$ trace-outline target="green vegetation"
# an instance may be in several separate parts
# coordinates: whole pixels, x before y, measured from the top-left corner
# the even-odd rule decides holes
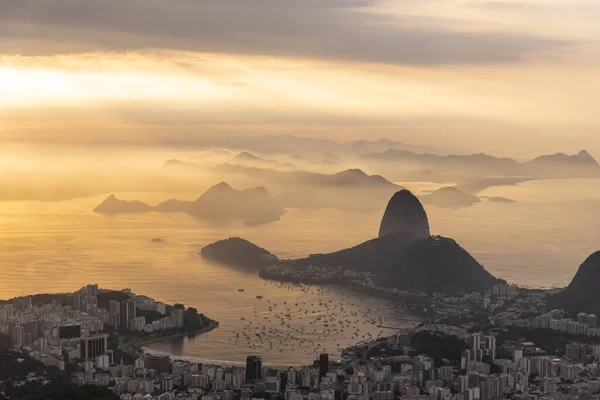
[[[447,359],[451,361],[460,361],[463,350],[468,349],[467,344],[462,340],[456,336],[437,333],[426,331],[422,331],[413,336],[411,340],[411,346],[413,349],[413,355],[426,354],[436,360],[436,365],[442,365],[442,359]]]
[[[40,303],[45,304],[53,303],[51,302],[54,301],[63,305],[73,305],[73,299],[72,294],[68,293],[60,293],[56,294],[37,294],[29,296],[16,297],[8,300],[0,300],[0,305],[11,303],[16,299],[27,297],[31,297],[32,304]]]
[[[118,400],[119,397],[108,389],[109,388],[87,385],[86,386],[72,387],[73,386],[58,390],[52,390],[42,394],[26,396],[22,399],[26,400],[94,400]]]

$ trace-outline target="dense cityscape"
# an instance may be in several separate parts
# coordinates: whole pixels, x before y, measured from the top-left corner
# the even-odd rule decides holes
[[[333,359],[326,353],[316,354],[313,365],[282,367],[271,366],[260,354],[240,354],[240,361],[246,359],[246,366],[212,365],[199,361],[177,359],[145,349],[143,344],[155,339],[198,333],[218,327],[218,323],[181,304],[169,305],[129,290],[111,291],[88,285],[74,293],[23,297],[0,303],[1,358],[0,395],[13,400],[68,386],[71,390],[104,391],[101,398],[140,399],[199,399],[206,400],[265,399],[306,400],[380,400],[409,399],[486,400],[507,397],[521,399],[600,398],[600,328],[597,315],[580,313],[569,318],[563,310],[546,310],[544,291],[523,289],[509,284],[497,284],[483,294],[476,293],[460,296],[435,295],[436,315],[412,329],[402,330],[391,336],[376,338],[344,350],[340,359]],[[460,312],[443,312],[449,305]]]

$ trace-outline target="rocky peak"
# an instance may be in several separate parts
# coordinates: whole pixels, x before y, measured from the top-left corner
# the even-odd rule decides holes
[[[391,235],[397,235],[401,236],[408,241],[429,238],[430,234],[428,219],[427,215],[420,201],[409,190],[401,190],[394,194],[388,204],[381,222],[379,234],[379,239]]]
[[[577,158],[582,161],[585,162],[596,164],[597,164],[597,161],[592,157],[590,153],[585,150],[583,150],[577,154]]]

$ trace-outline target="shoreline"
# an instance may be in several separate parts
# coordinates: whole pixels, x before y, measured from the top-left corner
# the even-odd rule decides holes
[[[219,322],[213,320],[206,326],[191,333],[183,333],[181,332],[166,336],[157,336],[153,337],[137,338],[129,342],[124,342],[120,347],[123,351],[132,355],[143,355],[146,351],[146,346],[155,343],[171,340],[188,336],[194,336],[192,337],[200,336],[201,334],[209,332],[219,327]]]

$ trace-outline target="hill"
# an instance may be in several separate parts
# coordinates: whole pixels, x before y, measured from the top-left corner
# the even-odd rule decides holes
[[[571,282],[565,290],[549,297],[547,300],[547,309],[563,309],[573,315],[582,312],[600,314],[600,298],[598,295],[598,289],[600,286],[600,250],[588,257],[580,267]]]
[[[280,204],[287,208],[307,208],[312,209],[331,208],[349,211],[375,211],[381,209],[384,202],[394,193],[403,188],[378,175],[370,175],[359,169],[350,169],[331,174],[303,171],[285,171],[268,168],[246,167],[240,165],[222,164],[215,169],[222,176],[226,176],[228,180],[248,184],[265,184],[272,190],[276,191],[275,197]]]
[[[371,140],[361,140],[349,142],[340,142],[324,139],[316,139],[296,136],[291,134],[282,134],[280,135],[267,135],[255,137],[217,137],[209,141],[205,141],[205,145],[209,146],[245,150],[258,154],[290,154],[317,155],[325,153],[342,154],[361,154],[372,152],[383,151],[387,149],[394,149],[436,152],[433,147],[413,145],[387,139]],[[273,149],[277,149],[276,153]]]
[[[358,158],[370,168],[380,171],[393,166],[400,170],[422,169],[449,175],[457,175],[470,178],[491,176],[496,177],[560,178],[600,178],[600,166],[592,156],[585,150],[575,155],[569,155],[562,153],[541,156],[529,161],[521,163],[511,158],[500,158],[482,153],[467,155],[441,155],[424,153],[420,154],[409,151],[392,149],[382,152],[367,153]]]
[[[269,159],[264,159],[258,156],[247,151],[243,151],[231,159],[231,162],[236,165],[240,165],[257,167],[262,168],[270,168],[288,170],[293,170],[298,168],[290,163],[282,163]]]
[[[153,207],[140,201],[135,200],[133,201],[128,201],[119,199],[113,194],[111,194],[99,205],[93,210],[94,212],[106,214],[133,213],[143,213],[153,211]]]
[[[314,255],[304,259],[292,261],[287,267],[302,269],[310,266],[333,267],[342,266],[346,269],[374,273],[373,283],[383,287],[422,292],[455,294],[476,291],[480,292],[490,288],[497,280],[478,263],[470,254],[451,239],[438,236],[407,242],[406,237],[401,235],[392,235],[368,241],[352,248],[328,254]]]
[[[203,248],[200,253],[203,257],[214,261],[223,262],[228,264],[241,265],[254,268],[262,268],[274,263],[278,262],[277,257],[263,248],[259,247],[244,239],[236,237],[233,237],[228,239],[216,242]]]
[[[592,178],[596,178],[600,177],[600,164],[586,151],[584,150],[575,155],[568,155],[564,153],[560,153],[549,155],[541,156],[523,164],[526,173],[533,176],[542,177],[573,178],[577,177]]]
[[[455,187],[443,187],[427,195],[420,196],[421,201],[426,204],[434,205],[440,207],[450,207],[454,208],[467,207],[480,202],[481,200],[476,196],[465,192]]]
[[[406,170],[429,170],[436,173],[453,174],[467,176],[490,176],[513,175],[519,172],[520,163],[510,158],[500,158],[482,153],[467,155],[457,155],[417,154],[410,151],[396,150],[392,149],[379,153],[369,153],[358,158],[370,167],[382,169],[391,165],[401,167]]]

